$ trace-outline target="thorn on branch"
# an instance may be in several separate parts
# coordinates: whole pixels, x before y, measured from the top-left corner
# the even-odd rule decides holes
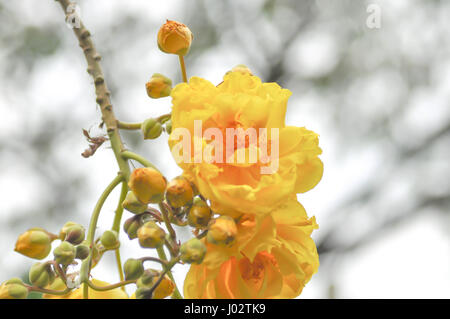
[[[89,148],[86,149],[81,155],[86,158],[93,156],[96,151],[107,139],[105,136],[93,137],[91,137],[88,131],[84,129],[83,128],[83,133],[89,143]]]

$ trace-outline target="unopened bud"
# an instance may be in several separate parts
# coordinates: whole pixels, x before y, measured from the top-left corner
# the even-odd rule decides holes
[[[82,260],[86,259],[89,255],[90,251],[89,246],[85,244],[81,244],[77,246],[76,247],[76,254],[75,258]]]
[[[133,192],[136,196],[138,200],[145,204],[154,203],[160,203],[163,199],[166,186],[166,180],[162,174],[153,168],[149,168],[148,167],[135,169],[132,173],[128,185]]]
[[[129,259],[124,263],[124,268],[125,280],[133,280],[137,279],[142,276],[143,272],[144,274],[144,269],[142,261],[137,259]]]
[[[13,278],[5,282],[0,285],[0,299],[26,299],[28,295],[28,290],[24,285],[22,281],[18,278]]]
[[[235,222],[233,218],[224,215],[217,218],[209,227],[207,235],[207,239],[210,243],[218,245],[231,245],[234,241],[237,234],[237,227]]]
[[[170,95],[172,88],[172,80],[167,77],[161,74],[157,73],[154,73],[151,78],[146,84],[146,90],[149,97],[152,98],[156,99],[157,98],[166,97]]]
[[[167,297],[171,295],[175,289],[175,285],[169,277],[165,274],[162,280],[153,292],[153,296],[149,296],[149,289],[153,287],[153,286],[158,280],[161,274],[160,272],[154,270],[148,269],[150,270],[146,270],[139,280],[137,282],[138,289],[136,292],[136,299],[146,299],[150,298],[157,299],[162,299]]]
[[[54,239],[56,239],[56,235],[51,234],[45,230],[41,228],[33,228],[28,230],[24,233],[20,235],[16,243],[14,250],[28,257],[36,259],[42,259],[48,256],[51,250],[51,244]]]
[[[65,239],[60,239],[69,242],[74,245],[77,245],[84,241],[85,237],[85,231],[84,227],[78,224],[73,224],[75,225],[70,226],[65,229]]]
[[[164,244],[165,238],[165,231],[152,221],[147,222],[139,228],[137,234],[141,247],[148,248],[156,248],[160,247]]]
[[[200,264],[203,260],[206,254],[207,250],[205,244],[200,240],[196,238],[192,238],[186,242],[181,245],[180,249],[180,253],[181,259],[183,262],[191,264],[192,263]]]
[[[227,75],[230,72],[239,72],[243,74],[246,74],[253,75],[251,71],[246,65],[240,64],[233,67],[231,71],[227,72]]]
[[[168,184],[166,190],[166,197],[167,201],[172,207],[177,208],[184,206],[189,203],[193,200],[194,193],[192,187],[190,183],[186,178],[180,176],[171,180]]]
[[[130,240],[137,238],[137,232],[139,228],[141,225],[138,220],[137,220],[134,218],[128,218],[124,223],[124,227],[123,225],[124,230],[127,234]]]
[[[207,227],[210,220],[212,216],[212,212],[210,208],[205,201],[199,198],[195,198],[193,205],[189,208],[187,219],[190,226],[198,228],[203,228]]]
[[[169,120],[165,123],[165,129],[168,134],[171,134],[172,130],[172,122],[173,121]]]
[[[190,48],[193,38],[192,33],[188,27],[180,22],[167,20],[167,21],[159,30],[157,38],[158,46],[160,50],[166,53],[173,54],[181,55],[183,56],[187,54]]]
[[[142,123],[142,127],[141,128],[144,138],[145,139],[154,139],[158,138],[161,134],[163,130],[161,123],[157,121],[157,120],[153,118],[149,118]]]
[[[72,263],[75,258],[76,254],[76,250],[74,246],[70,243],[66,241],[63,241],[59,246],[55,248],[53,252],[55,261],[59,264],[65,265],[66,266]]]
[[[123,208],[135,214],[140,214],[146,211],[149,205],[141,203],[137,198],[135,194],[131,191],[130,190],[127,194],[125,199],[122,204]]]
[[[52,283],[55,277],[55,276],[49,264],[43,263],[34,263],[30,269],[29,274],[29,280],[32,285],[42,288],[46,287],[48,284]]]
[[[110,230],[108,230],[104,232],[101,237],[100,240],[105,249],[110,250],[118,248],[120,245],[120,243],[118,238],[118,234],[116,231]]]

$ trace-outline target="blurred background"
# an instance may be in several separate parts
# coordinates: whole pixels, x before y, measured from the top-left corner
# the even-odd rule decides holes
[[[159,52],[156,43],[157,30],[168,18],[187,24],[194,34],[193,46],[186,60],[188,76],[197,75],[218,84],[225,73],[237,64],[245,64],[265,82],[276,82],[294,92],[288,103],[287,124],[305,127],[319,133],[325,167],[323,179],[316,188],[298,197],[310,215],[315,215],[320,228],[312,234],[318,246],[321,265],[318,272],[306,286],[300,298],[450,298],[450,28],[450,1],[376,1],[306,1],[284,0],[220,1],[195,0],[137,1],[78,1],[81,16],[103,58],[102,63],[117,117],[122,121],[135,122],[170,111],[170,99],[150,100],[146,94],[145,83],[154,72],[164,73],[176,83],[181,81],[177,57]],[[68,219],[87,225],[97,198],[118,171],[113,154],[106,143],[90,159],[79,155],[89,146],[81,130],[86,128],[94,136],[102,135],[99,109],[95,102],[93,84],[86,70],[86,63],[73,32],[66,26],[61,8],[55,1],[0,1],[0,252],[0,281],[26,274],[33,261],[13,251],[17,235],[36,225],[56,233]],[[171,179],[181,173],[169,153],[166,134],[155,141],[143,141],[139,132],[122,132],[126,146],[151,160]],[[109,253],[92,272],[96,278],[111,282],[118,281],[113,253]],[[111,228],[118,190],[106,202],[99,223],[98,232]],[[122,259],[149,254],[122,233]],[[188,267],[176,266],[175,274],[180,288]],[[380,11],[379,29],[370,22],[374,11]],[[178,228],[182,237],[187,238],[190,230]],[[124,220],[132,215],[125,211]]]

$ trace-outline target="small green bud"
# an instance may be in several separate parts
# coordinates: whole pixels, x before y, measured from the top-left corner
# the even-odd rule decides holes
[[[19,278],[16,277],[12,278],[8,280],[5,282],[3,283],[6,284],[22,284],[23,286],[23,281]]]
[[[89,246],[88,246],[84,244],[79,244],[81,245],[76,246],[76,253],[75,258],[82,260],[83,260],[89,256],[90,251]]]
[[[134,280],[139,278],[144,273],[144,269],[142,261],[137,259],[129,259],[125,262],[124,266],[125,280]]]
[[[30,269],[29,274],[29,281],[35,286],[43,288],[49,284],[54,280],[55,276],[49,265],[44,263],[34,263]]]
[[[85,230],[83,226],[79,225],[76,225],[69,227],[66,234],[65,241],[69,242],[74,245],[77,245],[84,241],[85,237]]]
[[[36,259],[42,259],[48,256],[51,250],[51,244],[53,240],[57,238],[57,236],[52,234],[41,228],[31,228],[24,233],[20,235],[16,243],[14,250],[28,257]]]
[[[200,228],[204,228],[208,226],[208,224],[212,217],[212,212],[206,202],[199,198],[195,198],[193,205],[190,207],[187,218],[189,225],[193,227]]]
[[[165,123],[165,129],[168,134],[171,134],[172,130],[172,122],[173,121],[169,120]]]
[[[151,118],[146,120],[142,123],[142,127],[141,127],[144,138],[145,139],[154,139],[158,138],[161,134],[163,129],[161,123],[156,120],[157,119]]]
[[[151,288],[153,280],[161,274],[157,271],[152,269],[146,269],[136,283],[137,287],[140,288],[146,287],[147,288]]]
[[[13,278],[9,280],[0,285],[0,299],[26,299],[28,295],[28,290],[24,285],[22,281],[18,278]]]
[[[137,232],[139,228],[141,225],[138,220],[137,220],[134,218],[129,218],[124,222],[124,226],[123,226],[125,233],[127,233],[128,236],[130,240],[137,238]]]
[[[110,230],[108,230],[104,232],[100,239],[101,242],[105,249],[110,250],[118,248],[120,245],[120,243],[118,239],[118,234],[116,231]]]
[[[151,289],[147,287],[140,287],[142,288],[138,288],[135,292],[136,299],[151,299]]]
[[[151,78],[146,84],[146,89],[147,93],[150,98],[160,98],[169,96],[171,92],[172,88],[172,80],[163,75],[158,73],[154,73]]]
[[[70,243],[66,241],[63,241],[59,246],[55,248],[53,252],[55,261],[59,264],[65,265],[66,266],[72,263],[75,258],[76,254],[76,250],[74,246]]]
[[[135,194],[131,191],[130,190],[127,194],[125,199],[122,204],[123,208],[131,212],[136,214],[140,214],[146,211],[148,207],[148,205],[144,204],[138,200]]]
[[[186,242],[181,245],[180,249],[180,253],[181,259],[183,262],[191,264],[192,263],[200,264],[203,260],[206,254],[207,250],[205,244],[200,240],[196,238],[192,238]]]
[[[164,244],[165,238],[165,232],[163,229],[156,225],[156,223],[152,221],[147,222],[138,229],[137,234],[141,247],[148,248],[156,248],[160,247]]]

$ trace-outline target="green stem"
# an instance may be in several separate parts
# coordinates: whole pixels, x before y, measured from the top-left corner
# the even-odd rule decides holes
[[[100,212],[103,205],[107,198],[116,186],[123,181],[124,178],[122,174],[118,174],[113,180],[106,188],[103,192],[98,200],[91,216],[87,237],[87,242],[89,243],[90,251],[89,256],[82,263],[80,271],[80,281],[83,283],[89,281],[89,275],[92,258],[93,249],[95,233],[96,228]],[[87,298],[87,296],[83,296]],[[83,290],[86,291],[86,289]]]
[[[113,284],[105,286],[98,286],[94,284],[90,281],[87,281],[87,285],[94,290],[99,291],[106,291],[121,287],[124,287],[125,285],[132,284],[136,282],[136,280],[128,280],[126,281],[121,281],[115,284]]]
[[[141,129],[142,123],[129,123],[118,121],[117,124],[119,129],[132,130],[139,130]]]
[[[170,263],[168,267],[164,267],[164,269],[168,276],[173,282],[175,286],[174,293],[173,291],[172,298],[175,299],[182,299],[182,297],[179,291],[175,281],[173,275],[170,270],[176,262],[172,265],[171,266]],[[163,247],[159,247],[158,249],[157,247],[157,252],[160,259],[167,262],[167,260],[168,260]]]
[[[150,167],[155,169],[159,171],[153,164],[143,157],[133,152],[129,151],[123,151],[121,154],[124,159],[130,159],[135,160],[142,164],[142,165],[146,167]]]
[[[126,182],[122,182],[121,194],[120,195],[117,207],[115,212],[115,216],[113,224],[112,229],[118,233],[120,232],[120,224],[123,213],[124,207],[123,209],[122,202],[124,201],[128,191],[128,187]],[[118,269],[120,281],[124,281],[124,277],[121,260],[120,252],[120,248],[116,248],[115,251],[116,262]],[[125,291],[125,287],[122,287],[122,290]]]
[[[58,295],[60,296],[65,295],[71,291],[71,289],[69,288],[64,289],[66,290],[61,291],[57,290],[53,290],[41,288],[34,286],[27,286],[28,290],[30,291],[34,291],[43,293],[47,294]]]

